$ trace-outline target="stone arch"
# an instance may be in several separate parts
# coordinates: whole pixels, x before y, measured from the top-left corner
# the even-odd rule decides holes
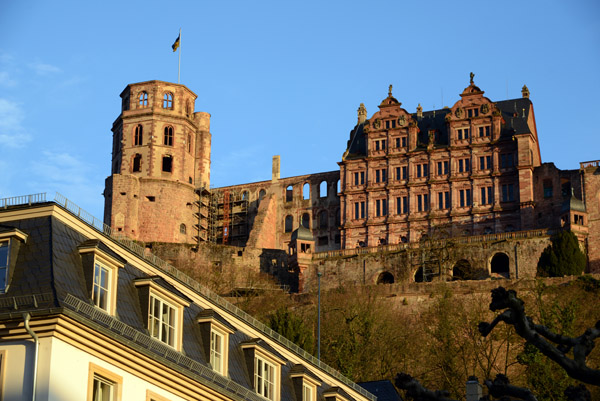
[[[413,276],[413,277],[414,282],[418,282],[417,283],[426,281],[423,276],[423,268],[421,265],[415,272]]]
[[[291,202],[293,199],[293,186],[291,185],[286,186],[285,197],[286,202]]]
[[[323,180],[319,185],[319,197],[323,198],[328,196],[328,182],[325,180]]]
[[[377,284],[393,284],[395,281],[393,274],[388,271],[385,271],[380,273],[377,279]]]
[[[305,227],[306,228],[310,229],[310,217],[309,213],[304,213],[302,216],[301,221],[301,225]]]
[[[454,264],[452,271],[452,281],[459,280],[469,280],[474,279],[471,265],[469,261],[465,259],[461,259]]]
[[[492,256],[490,263],[490,270],[492,274],[497,274],[505,277],[506,278],[510,278],[510,261],[509,256],[502,252],[497,252]]]
[[[260,189],[258,197],[260,202],[263,198],[264,198],[266,194],[266,190],[264,189]]]
[[[306,200],[310,199],[310,184],[308,183],[304,183],[303,186],[303,192],[302,190],[303,195],[303,199]]]

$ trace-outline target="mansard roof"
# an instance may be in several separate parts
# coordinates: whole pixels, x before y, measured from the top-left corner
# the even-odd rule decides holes
[[[166,263],[145,252],[143,248],[126,239],[107,235],[111,228],[91,225],[55,202],[41,202],[28,206],[9,207],[0,211],[0,222],[5,229],[17,229],[28,235],[27,241],[19,247],[14,273],[8,291],[0,296],[0,321],[15,320],[22,321],[22,312],[29,312],[33,318],[51,315],[69,317],[92,332],[98,332],[142,355],[152,359],[234,400],[265,401],[253,389],[253,378],[249,376],[241,347],[245,344],[255,344],[282,358],[280,401],[294,401],[296,396],[291,381],[286,379],[299,362],[315,373],[328,379],[317,388],[319,396],[334,386],[341,386],[352,395],[351,400],[376,400],[374,396],[225,300]],[[176,349],[150,336],[147,326],[148,316],[141,304],[140,291],[134,284],[141,277],[180,297],[191,302],[183,307],[181,348]],[[84,259],[78,248],[98,247],[123,262],[118,268],[116,305],[113,315],[93,305],[87,284]],[[214,372],[210,365],[197,322],[200,316],[217,316],[218,320],[225,319],[230,322],[228,370],[227,377]]]

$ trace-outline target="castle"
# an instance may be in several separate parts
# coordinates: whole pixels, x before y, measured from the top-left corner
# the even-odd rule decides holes
[[[145,243],[188,244],[199,250],[206,242],[236,246],[240,257],[248,250],[278,250],[285,255],[267,270],[261,261],[260,268],[278,276],[277,269],[293,270],[299,291],[307,288],[319,270],[334,269],[339,280],[369,282],[458,278],[467,265],[476,266],[488,273],[515,278],[535,275],[535,265],[552,232],[565,227],[576,234],[588,255],[588,271],[600,273],[600,161],[582,162],[578,170],[559,170],[552,163],[542,163],[533,107],[528,88],[524,85],[521,98],[493,102],[485,96],[472,78],[453,107],[429,111],[408,112],[392,94],[392,87],[370,119],[363,103],[358,109],[358,116],[337,171],[280,178],[280,156],[273,157],[272,180],[210,189],[210,114],[194,111],[195,94],[184,86],[155,80],[128,85],[122,93],[122,112],[113,124],[112,175],[106,179],[104,222],[123,235]],[[434,257],[438,266],[430,267],[418,253],[428,242],[451,238],[463,248],[444,258]],[[369,264],[369,273],[363,255],[385,255]],[[341,263],[338,258],[356,256]]]

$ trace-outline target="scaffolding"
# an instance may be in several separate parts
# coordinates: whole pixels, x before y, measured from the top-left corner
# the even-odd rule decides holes
[[[248,192],[229,189],[210,190],[205,187],[197,188],[198,199],[196,203],[197,210],[196,215],[198,222],[195,227],[197,231],[196,239],[198,243],[205,242],[226,244],[238,246],[245,246],[248,235],[247,227],[248,215]]]

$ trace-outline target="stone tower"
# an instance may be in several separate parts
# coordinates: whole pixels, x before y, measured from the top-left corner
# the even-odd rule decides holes
[[[145,242],[163,242],[194,243],[198,234],[197,196],[196,189],[210,186],[210,153],[211,149],[210,114],[203,112],[194,112],[194,104],[197,96],[185,86],[161,81],[148,81],[128,85],[121,94],[122,102],[121,113],[113,124],[113,142],[111,175],[105,181],[105,204],[104,219],[117,233],[121,232],[132,239]]]

